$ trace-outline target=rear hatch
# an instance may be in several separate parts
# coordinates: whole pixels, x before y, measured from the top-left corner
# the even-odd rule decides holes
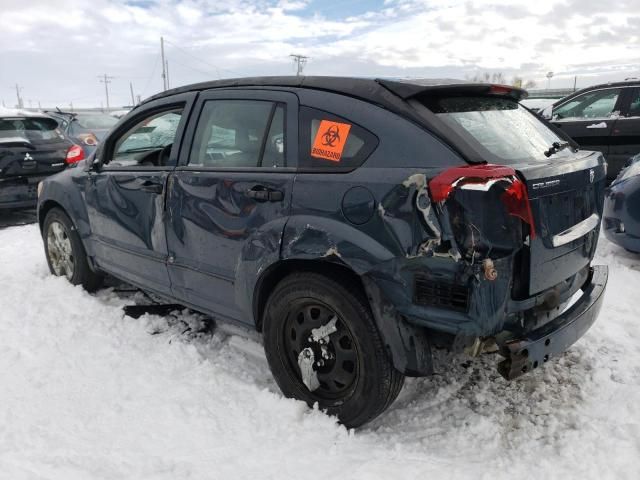
[[[595,252],[603,204],[606,173],[606,165],[601,153],[580,151],[511,98],[497,95],[466,95],[458,93],[454,96],[441,95],[420,99],[422,103],[435,114],[487,163],[503,166],[507,169],[468,166],[458,169],[460,173],[451,175],[442,174],[436,183],[440,183],[445,177],[454,190],[469,188],[469,182],[484,184],[485,188],[474,187],[475,192],[457,194],[454,201],[461,205],[465,223],[472,225],[477,232],[491,228],[494,239],[498,229],[495,224],[496,218],[501,219],[504,212],[524,220],[521,241],[514,250],[517,254],[513,277],[513,298],[525,298],[551,288],[572,277],[589,264]],[[513,201],[518,195],[518,183],[523,184],[524,207],[514,206]],[[508,220],[500,220],[506,238],[514,232]],[[495,254],[495,239],[485,247],[488,255]],[[491,195],[496,188],[506,192],[512,198],[505,200],[504,195]],[[477,207],[486,199],[492,204],[481,208]],[[478,244],[476,237],[473,247],[477,252]],[[496,182],[497,176],[505,179]]]
[[[34,176],[44,176],[55,173],[64,169],[67,150],[73,144],[60,131],[55,120],[45,117],[17,117],[0,117],[0,180],[6,180],[13,177]]]
[[[597,152],[581,152],[583,156],[574,160],[545,165],[532,165],[520,167],[519,172],[525,178],[535,225],[536,236],[530,241],[530,257],[527,265],[529,272],[529,296],[556,285],[589,264],[595,252],[602,213],[606,175],[605,164],[601,154]]]

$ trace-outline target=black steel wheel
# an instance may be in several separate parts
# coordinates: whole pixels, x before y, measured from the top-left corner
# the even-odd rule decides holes
[[[375,418],[391,404],[400,391],[404,376],[393,368],[364,296],[356,285],[316,273],[297,273],[286,277],[276,286],[267,303],[263,319],[263,332],[266,355],[274,377],[285,395],[305,401],[311,406],[316,403],[330,414],[337,415],[340,421],[348,427],[357,427]]]
[[[294,370],[299,367],[299,354],[309,347],[313,351],[314,357],[317,361],[316,372],[319,382],[319,387],[312,394],[319,399],[330,400],[341,399],[351,394],[357,381],[358,369],[358,361],[356,347],[352,334],[346,325],[329,306],[312,299],[302,299],[294,303],[285,321],[283,345],[286,345],[286,352],[289,362],[289,367]],[[312,332],[332,322],[335,318],[336,331],[330,334],[326,342],[322,339],[315,341]]]

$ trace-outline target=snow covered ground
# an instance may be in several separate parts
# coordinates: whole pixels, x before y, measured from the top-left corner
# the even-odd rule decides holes
[[[386,414],[358,432],[348,431],[331,418],[296,401],[283,398],[271,377],[259,343],[207,330],[202,318],[187,312],[165,318],[149,315],[136,320],[123,316],[121,306],[132,301],[131,295],[106,289],[93,296],[48,273],[36,225],[0,229],[0,479],[286,479],[297,480],[322,478],[375,479],[408,478],[640,479],[640,281],[640,256],[633,256],[602,240],[597,261],[611,266],[605,307],[594,327],[563,357],[514,382],[506,382],[495,372],[496,357],[488,356],[470,361],[464,357],[439,354],[437,376],[408,380],[398,400]]]

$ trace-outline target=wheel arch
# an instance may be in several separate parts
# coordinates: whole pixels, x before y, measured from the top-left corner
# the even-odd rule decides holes
[[[262,332],[262,319],[266,305],[269,297],[279,282],[287,276],[293,273],[310,272],[317,273],[334,278],[339,278],[343,282],[347,282],[355,287],[365,300],[369,303],[361,277],[346,264],[323,260],[297,259],[284,259],[270,266],[258,279],[255,286],[255,293],[253,297],[253,316],[255,323],[256,330]]]
[[[65,208],[58,202],[54,200],[49,199],[38,205],[38,209],[37,214],[39,227],[41,233],[43,232],[44,224],[45,219],[49,211],[54,208],[58,208],[64,212],[71,220],[73,223],[73,219],[69,215]]]

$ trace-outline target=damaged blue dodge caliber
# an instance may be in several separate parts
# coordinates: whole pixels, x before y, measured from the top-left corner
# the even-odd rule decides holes
[[[261,332],[270,369],[284,394],[321,407],[350,427],[362,425],[382,413],[399,394],[405,376],[431,375],[433,347],[476,354],[494,351],[503,357],[497,367],[504,377],[511,380],[556,358],[585,333],[598,315],[607,281],[607,267],[591,265],[599,235],[607,166],[600,153],[580,150],[573,141],[517,103],[527,92],[500,85],[320,77],[268,77],[217,81],[177,88],[149,98],[120,121],[88,160],[42,182],[39,188],[39,221],[50,271],[90,290],[98,288],[106,273],[176,303]]]

